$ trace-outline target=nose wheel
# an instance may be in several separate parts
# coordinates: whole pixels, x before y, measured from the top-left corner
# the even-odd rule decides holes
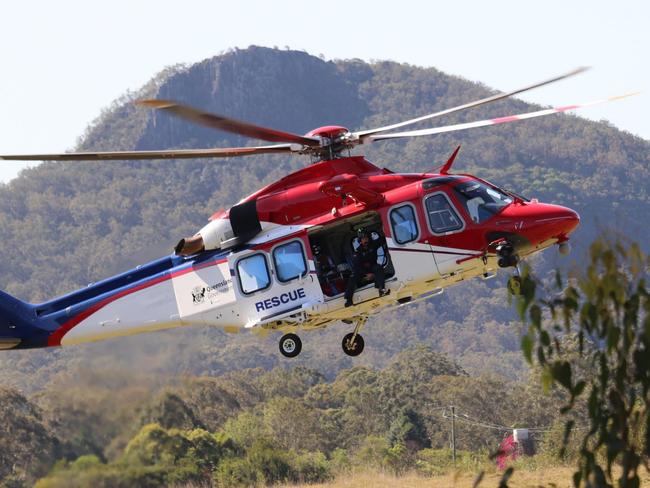
[[[282,336],[279,343],[279,347],[281,354],[289,358],[297,357],[300,353],[302,348],[302,343],[299,337],[295,334],[290,333]]]
[[[363,338],[359,333],[367,321],[367,317],[363,316],[355,319],[355,328],[353,332],[345,335],[342,341],[342,348],[345,354],[353,357],[362,354],[364,347],[364,342]]]

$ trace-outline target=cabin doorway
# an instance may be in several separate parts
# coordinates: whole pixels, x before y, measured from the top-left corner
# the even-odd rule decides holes
[[[379,244],[377,255],[377,263],[383,266],[386,280],[393,277],[395,273],[386,242],[380,215],[376,212],[368,212],[361,215],[353,217],[325,226],[319,227],[308,234],[314,260],[319,281],[324,295],[329,298],[337,297],[343,294],[352,271],[352,260],[355,250],[358,246],[358,231],[362,229],[369,233],[371,239]],[[362,280],[358,285],[358,289],[374,286],[374,280]]]

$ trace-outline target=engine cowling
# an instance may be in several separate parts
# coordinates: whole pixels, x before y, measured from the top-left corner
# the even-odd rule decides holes
[[[205,250],[214,250],[224,248],[224,244],[233,240],[235,236],[231,222],[228,216],[211,221],[200,230],[197,234],[201,236]]]
[[[262,229],[257,210],[257,200],[250,200],[234,206],[226,213],[219,217],[212,220],[192,237],[183,238],[174,249],[177,254],[187,256],[206,250],[226,249],[245,242],[259,233]]]

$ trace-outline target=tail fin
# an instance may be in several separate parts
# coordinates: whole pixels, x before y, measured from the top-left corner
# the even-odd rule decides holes
[[[35,347],[34,340],[38,335],[39,329],[35,328],[36,317],[33,306],[14,297],[0,290],[0,349],[11,349],[19,346],[24,347]]]
[[[448,173],[456,158],[461,147],[460,145],[456,147],[456,148],[450,157],[444,165],[439,170],[440,174],[448,174]]]

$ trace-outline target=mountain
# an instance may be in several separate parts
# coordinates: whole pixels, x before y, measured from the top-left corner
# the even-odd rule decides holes
[[[0,186],[0,227],[5,253],[0,268],[0,288],[29,301],[41,301],[169,253],[177,239],[200,228],[215,210],[228,206],[260,187],[310,162],[305,158],[274,155],[234,159],[99,163],[47,163],[25,171],[11,183]],[[301,133],[326,124],[344,125],[353,130],[380,126],[484,97],[494,92],[483,85],[426,68],[392,62],[326,61],[302,52],[253,47],[235,50],[187,67],[168,68],[136,93],[127,94],[104,111],[80,139],[78,150],[195,148],[255,143],[135,107],[132,100],[145,97],[172,99],[258,124]],[[11,351],[0,354],[1,383],[36,392],[57,376],[82,371],[98,371],[116,364],[164,377],[180,374],[216,374],[237,368],[309,365],[331,379],[342,369],[358,364],[382,367],[405,346],[421,341],[454,358],[469,374],[488,371],[514,379],[524,375],[518,337],[518,323],[504,292],[504,279],[466,283],[433,300],[373,319],[364,330],[367,347],[362,357],[354,360],[340,352],[340,341],[348,326],[335,325],[323,331],[305,335],[302,357],[290,362],[280,357],[275,337],[230,336],[212,328],[189,328],[52,351]],[[591,122],[572,115],[558,115],[513,124],[361,147],[368,159],[396,171],[423,171],[439,166],[458,143],[463,146],[454,170],[473,173],[527,196],[572,207],[582,215],[582,225],[574,236],[574,259],[579,262],[589,242],[604,230],[618,232],[643,244],[650,240],[650,229],[642,224],[650,212],[650,143],[603,123]],[[512,114],[540,108],[513,98],[436,120],[442,125]],[[542,275],[561,261],[551,249],[534,263]],[[575,79],[577,100],[581,79]]]

